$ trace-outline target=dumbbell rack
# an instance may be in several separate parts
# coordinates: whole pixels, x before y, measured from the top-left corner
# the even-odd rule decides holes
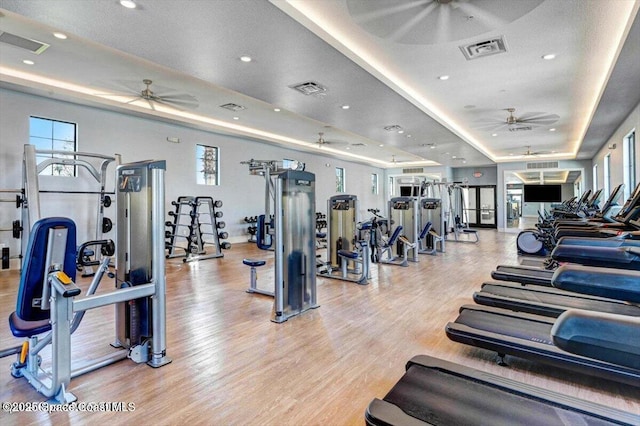
[[[252,242],[255,243],[257,239],[257,220],[258,222],[257,216],[252,216],[254,217],[245,217],[244,220],[245,223],[249,224],[248,228],[247,226],[247,232],[249,235],[248,242]]]
[[[168,251],[167,258],[183,257],[183,262],[189,262],[223,257],[222,249],[230,249],[230,242],[220,241],[228,238],[228,233],[218,231],[225,227],[225,221],[218,220],[224,214],[219,210],[222,206],[222,201],[218,200],[214,201],[212,197],[202,197],[182,196],[172,203],[176,210],[169,212],[169,216],[174,218],[174,222],[168,221],[164,223],[170,229],[165,232],[167,238],[166,245]],[[214,248],[208,253],[207,248]]]

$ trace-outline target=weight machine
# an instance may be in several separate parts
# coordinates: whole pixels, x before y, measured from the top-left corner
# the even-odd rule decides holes
[[[379,253],[378,258],[380,263],[389,264],[400,266],[408,266],[408,261],[418,262],[418,216],[417,197],[405,196],[403,197],[394,197],[388,202],[389,217],[395,228],[387,242],[383,243],[382,247],[378,247]]]
[[[356,195],[337,195],[329,198],[327,205],[328,216],[327,221],[327,256],[326,263],[321,265],[318,273],[321,277],[340,279],[366,285],[370,276],[370,270],[369,247],[367,239],[359,239],[357,235],[359,222],[358,217],[358,201]],[[334,271],[339,273],[335,275]]]
[[[449,241],[455,242],[476,243],[479,241],[477,230],[469,229],[469,223],[467,210],[466,206],[465,191],[468,192],[468,185],[453,184],[449,184],[447,188],[449,197],[449,211],[450,217],[448,222],[451,227],[454,239]]]
[[[41,205],[41,194],[47,193],[62,194],[76,194],[97,195],[97,202],[95,233],[89,237],[98,240],[103,240],[103,235],[110,232],[114,226],[112,220],[104,216],[104,209],[110,207],[112,203],[111,197],[113,193],[106,190],[108,168],[111,163],[120,164],[120,157],[117,153],[114,157],[93,153],[52,150],[36,150],[35,145],[25,144],[24,148],[23,161],[23,184],[21,204],[22,210],[22,228],[27,232],[22,232],[21,254],[25,254],[30,230],[33,223],[43,217]],[[47,168],[57,166],[80,168],[86,171],[99,187],[97,191],[69,190],[41,190],[39,175]],[[93,274],[92,266],[100,264],[100,255],[88,247],[82,254],[85,260],[83,275],[88,276]],[[38,163],[36,157],[40,156],[52,156]]]
[[[249,165],[250,174],[263,176],[265,180],[265,214],[258,217],[256,238],[258,247],[264,250],[273,249],[275,257],[274,306],[272,322],[280,323],[309,309],[318,308],[316,291],[315,236],[316,232],[315,215],[315,175],[304,171],[304,164],[293,161],[285,165],[279,161],[252,160],[241,163]],[[250,288],[248,292],[267,294],[269,293]]]
[[[106,240],[93,242],[104,248],[105,255],[85,297],[80,298],[81,289],[75,285],[76,261],[76,230],[74,221],[67,218],[47,218],[36,221],[30,234],[20,285],[16,310],[10,317],[11,330],[14,336],[28,338],[23,344],[0,352],[0,356],[17,355],[18,359],[12,366],[12,375],[17,378],[24,377],[52,403],[70,403],[77,399],[68,389],[71,379],[128,357],[137,363],[145,362],[152,367],[160,367],[172,361],[166,355],[165,272],[163,223],[164,215],[164,180],[165,162],[148,161],[120,166],[117,170],[118,185],[117,189],[118,211],[116,290],[98,295],[94,294],[100,280],[109,267],[109,256],[113,254],[113,243]],[[71,369],[71,334],[75,331],[86,311],[108,305],[116,305],[116,341],[111,345],[122,349],[75,370]],[[51,343],[51,370],[42,370],[40,352]]]

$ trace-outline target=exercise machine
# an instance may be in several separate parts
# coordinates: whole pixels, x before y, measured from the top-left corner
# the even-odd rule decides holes
[[[31,227],[35,222],[44,216],[42,198],[42,194],[55,194],[59,197],[68,194],[94,196],[98,199],[93,234],[88,237],[94,240],[102,240],[104,235],[109,233],[115,227],[112,219],[105,217],[104,210],[112,205],[112,192],[107,191],[107,178],[109,167],[112,163],[116,165],[120,164],[120,155],[108,156],[94,153],[53,150],[36,150],[35,145],[25,144],[23,158],[23,184],[21,205],[22,228],[26,231],[22,233],[21,254],[25,252]],[[97,185],[97,190],[83,190],[41,189],[39,175],[49,167],[57,167],[74,168],[78,170],[78,175],[84,174],[89,177],[92,185]],[[82,254],[86,261],[83,271],[83,276],[89,276],[93,274],[92,266],[100,263],[100,253],[88,248]],[[46,156],[44,160],[37,162],[37,156]]]
[[[25,378],[53,403],[69,403],[78,399],[68,390],[71,379],[128,357],[138,363],[144,362],[153,367],[160,367],[172,361],[166,354],[164,243],[162,227],[164,215],[164,178],[165,162],[148,161],[119,166],[117,172],[118,213],[116,291],[94,295],[100,279],[107,269],[113,245],[105,241],[104,259],[85,297],[80,297],[81,289],[74,284],[76,265],[76,226],[69,218],[44,218],[35,222],[31,232],[22,271],[16,310],[10,317],[10,328],[15,337],[27,337],[23,345],[0,352],[4,356],[15,353],[19,359],[12,365],[12,376]],[[116,339],[112,345],[121,349],[74,370],[71,369],[71,333],[77,328],[86,310],[108,305],[116,305]],[[41,368],[41,351],[51,344],[51,367],[48,372]]]
[[[370,277],[370,262],[368,240],[358,240],[358,228],[359,220],[358,215],[359,207],[357,196],[344,194],[330,197],[327,203],[328,216],[327,221],[327,256],[325,264],[320,265],[319,275],[323,277],[339,279],[367,285]]]
[[[256,241],[258,247],[265,250],[273,249],[275,270],[274,279],[274,307],[272,317],[272,322],[281,323],[296,315],[311,309],[318,308],[316,286],[316,260],[315,240],[316,236],[315,175],[304,171],[304,164],[289,161],[286,168],[281,161],[251,160],[247,162],[251,174],[263,176],[265,180],[265,214],[258,217]]]
[[[421,230],[418,238],[419,244],[418,253],[425,254],[436,255],[437,251],[445,252],[445,240],[443,234],[445,228],[444,223],[444,216],[442,210],[442,200],[438,198],[420,198],[419,202],[421,215],[420,216]]]
[[[395,227],[388,240],[379,249],[379,262],[385,264],[390,264],[398,266],[408,266],[408,261],[418,262],[418,213],[417,198],[413,197],[394,197],[388,202],[389,216],[391,222]]]
[[[406,372],[383,399],[374,399],[367,408],[365,414],[366,424],[379,426],[436,424],[441,425],[501,425],[505,424],[539,426],[576,424],[587,425],[640,425],[640,416],[522,383],[503,377],[424,355],[420,355],[412,358],[406,365]]]
[[[477,231],[469,228],[469,223],[467,209],[467,200],[464,193],[468,193],[468,186],[459,184],[449,184],[447,186],[449,205],[449,218],[448,223],[451,229],[451,234],[453,234],[453,239],[446,238],[452,242],[476,243],[480,240]],[[448,237],[449,233],[444,234]]]

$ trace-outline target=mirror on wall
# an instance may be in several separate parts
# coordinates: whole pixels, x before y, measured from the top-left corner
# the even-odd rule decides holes
[[[506,228],[515,231],[534,227],[538,220],[538,212],[548,212],[554,205],[574,196],[581,195],[583,188],[583,170],[525,170],[523,171],[505,171],[505,218]]]

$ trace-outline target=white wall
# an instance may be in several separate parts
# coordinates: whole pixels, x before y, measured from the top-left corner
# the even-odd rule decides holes
[[[640,104],[638,104],[611,137],[605,142],[592,161],[592,166],[597,163],[598,167],[598,176],[597,181],[600,187],[603,187],[604,177],[604,159],[607,154],[611,154],[610,164],[611,182],[610,190],[623,182],[623,143],[624,139],[632,130],[636,129],[636,182],[640,182],[640,143],[638,139],[640,128]],[[609,145],[616,145],[616,149],[609,149]],[[625,188],[627,192],[624,193],[629,193],[633,188]],[[607,194],[602,198],[606,199],[609,194]],[[590,168],[592,173],[593,167]]]
[[[77,123],[79,151],[99,153],[107,155],[121,154],[123,163],[150,159],[167,160],[166,187],[167,210],[171,208],[169,203],[181,195],[210,196],[223,201],[224,219],[232,242],[246,241],[244,217],[261,214],[264,209],[264,178],[249,175],[247,166],[239,163],[252,158],[266,160],[296,159],[306,163],[306,170],[316,174],[316,211],[326,212],[326,200],[335,193],[335,167],[345,167],[347,193],[358,195],[362,218],[366,217],[366,208],[384,208],[384,170],[320,155],[295,151],[251,140],[128,115],[12,91],[0,88],[0,188],[22,188],[22,161],[23,145],[28,143],[29,119],[31,115]],[[96,196],[43,196],[43,215],[62,215],[71,217],[78,222],[79,241],[90,239],[97,205]],[[220,147],[221,186],[196,185],[195,144]],[[87,185],[87,180],[81,177],[77,178],[46,177],[41,179],[41,189],[91,190],[96,188]],[[0,228],[9,227],[11,221],[20,217],[19,211],[10,203],[0,203]],[[20,246],[6,231],[0,234],[0,243],[8,244],[14,254]],[[371,195],[371,173],[378,173],[380,181],[380,195]],[[178,144],[168,142],[166,137],[177,137],[182,141]],[[107,209],[107,215],[115,219],[115,210]]]

